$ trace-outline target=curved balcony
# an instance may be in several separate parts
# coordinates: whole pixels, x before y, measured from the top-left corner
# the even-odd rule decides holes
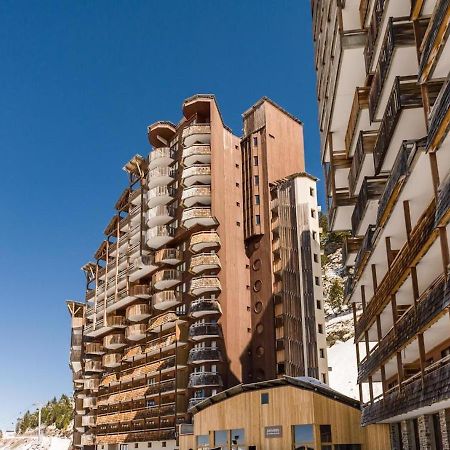
[[[85,427],[83,426],[91,427],[91,428],[96,426],[96,417],[92,415],[86,415],[81,417],[82,426]]]
[[[174,196],[174,191],[171,187],[165,186],[158,186],[149,190],[147,196],[147,203],[149,208],[153,208],[159,205],[165,205],[172,201]]]
[[[195,164],[210,164],[211,160],[211,149],[210,145],[205,144],[201,145],[195,144],[188,147],[184,148],[182,153],[183,163],[184,167],[189,167]]]
[[[144,255],[136,258],[132,263],[132,267],[129,273],[129,278],[131,282],[133,282],[147,275],[156,269],[158,267],[154,263],[153,255]]]
[[[189,378],[189,382],[188,387],[191,388],[220,387],[224,386],[223,385],[222,380],[219,374],[214,372],[198,372],[196,373],[192,373]]]
[[[210,138],[211,133],[211,129],[210,124],[198,124],[194,123],[185,127],[182,132],[182,137],[184,146],[187,147],[191,146],[191,145],[200,143],[203,144],[210,144],[211,136]]]
[[[136,285],[130,286],[129,291],[129,296],[139,298],[147,299],[151,297],[151,290],[149,285],[145,284],[138,284],[140,285]]]
[[[216,362],[221,362],[223,361],[221,353],[219,349],[215,347],[202,347],[200,348],[193,348],[189,351],[188,364],[200,364]]]
[[[190,295],[195,296],[199,296],[207,292],[217,292],[217,293],[221,291],[221,284],[217,276],[207,276],[201,277],[192,278],[191,282],[190,291]]]
[[[165,225],[161,225],[150,229],[147,233],[147,245],[153,249],[157,249],[171,241],[175,235],[175,229],[171,227]]]
[[[184,210],[182,214],[182,222],[183,226],[189,229],[197,225],[206,226],[212,226],[217,224],[216,220],[211,214],[211,208],[207,207],[192,207]]]
[[[101,355],[105,353],[105,349],[104,349],[102,344],[101,343],[93,342],[87,342],[85,345],[85,354],[87,355],[91,354],[92,355]]]
[[[208,270],[221,269],[221,264],[218,255],[214,253],[201,253],[191,257],[190,266],[190,273],[198,274]]]
[[[113,368],[118,367],[121,365],[122,359],[122,355],[119,353],[112,353],[108,354],[104,354],[102,361],[104,367],[109,368]]]
[[[104,348],[114,350],[114,349],[118,349],[126,346],[126,342],[124,333],[123,332],[117,332],[104,336],[103,340],[103,344]]]
[[[167,290],[165,291],[159,292],[153,295],[152,300],[152,304],[154,309],[161,310],[166,310],[175,306],[182,302],[181,294],[175,291],[171,290]]]
[[[148,172],[147,178],[148,188],[152,189],[159,186],[166,186],[174,181],[175,175],[175,170],[171,167],[156,167]]]
[[[185,207],[191,207],[197,204],[207,205],[211,205],[211,190],[210,186],[192,186],[192,187],[184,189],[182,195],[182,200]]]
[[[87,390],[94,392],[98,391],[100,383],[100,382],[99,378],[89,378],[84,381],[84,388]]]
[[[147,224],[149,228],[153,228],[153,227],[161,225],[165,225],[174,220],[175,215],[175,211],[172,206],[164,205],[159,205],[150,209],[147,214]]]
[[[194,318],[198,318],[210,315],[221,314],[221,309],[220,304],[217,300],[213,299],[200,298],[191,302],[189,308],[189,315]]]
[[[84,370],[85,368],[85,373],[99,373],[103,372],[103,369],[102,364],[100,360],[92,360],[90,359],[85,361],[85,365]]]
[[[83,400],[83,408],[88,409],[96,409],[97,407],[97,401],[96,397],[85,397]]]
[[[159,148],[156,148],[151,151],[149,155],[149,160],[148,169],[151,170],[157,167],[161,167],[168,166],[174,161],[174,155],[172,150],[168,147],[163,147]]]
[[[163,331],[169,328],[173,328],[177,322],[178,318],[177,314],[173,312],[168,312],[153,318],[149,321],[149,325],[148,330],[151,332],[158,332]]]
[[[116,315],[110,315],[112,316],[107,316],[106,321],[106,327],[117,328],[123,328],[126,326],[125,322],[125,318],[124,316]]]
[[[219,338],[221,335],[220,327],[217,323],[211,322],[212,323],[200,322],[196,322],[191,325],[189,329],[189,336],[191,340],[195,341],[199,341],[204,339],[215,338]]]
[[[212,249],[212,248],[216,249],[220,248],[221,243],[219,235],[216,231],[201,231],[191,235],[190,244],[190,252],[196,253],[206,249]]]
[[[81,447],[88,446],[94,446],[96,440],[93,434],[88,434],[84,433],[86,434],[82,434],[80,438],[80,444],[73,444],[78,447],[81,446]]]
[[[168,143],[172,140],[176,133],[176,126],[170,122],[166,121],[159,121],[147,127],[148,139],[152,147],[156,148],[167,147]]]
[[[203,401],[209,397],[204,396],[206,397],[194,397],[189,400],[188,406],[188,410],[192,409],[194,407],[199,403]]]
[[[164,269],[166,270],[161,270],[153,275],[152,279],[152,283],[155,289],[160,290],[165,290],[175,286],[182,282],[182,272],[175,269]]]
[[[194,165],[184,169],[182,173],[182,178],[184,186],[188,187],[192,186],[196,184],[211,185],[211,169],[210,165]]]
[[[127,307],[126,312],[126,319],[132,322],[137,322],[142,320],[150,316],[151,312],[150,307],[148,303],[138,303]]]
[[[175,248],[163,248],[165,249],[158,250],[155,255],[155,261],[159,264],[163,264],[176,265],[181,263],[183,257],[183,253],[179,250]]]
[[[142,339],[146,336],[146,331],[147,325],[145,324],[134,324],[128,326],[125,331],[125,336],[127,340],[136,341],[138,341]]]

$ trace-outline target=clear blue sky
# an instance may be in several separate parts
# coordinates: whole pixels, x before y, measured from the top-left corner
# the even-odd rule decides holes
[[[0,5],[0,99],[1,197],[4,202],[0,238],[1,307],[0,314],[0,428],[9,428],[19,412],[40,401],[72,391],[68,365],[69,317],[65,304],[65,299],[83,299],[84,279],[80,267],[90,259],[113,212],[113,206],[127,179],[120,168],[134,153],[147,154],[150,150],[146,136],[146,126],[157,120],[179,121],[182,100],[195,93],[212,93],[216,95],[225,120],[238,136],[241,132],[241,113],[262,96],[268,96],[304,121],[307,170],[321,178],[313,64],[310,5],[308,0],[254,0],[94,1],[37,1],[1,0]]]

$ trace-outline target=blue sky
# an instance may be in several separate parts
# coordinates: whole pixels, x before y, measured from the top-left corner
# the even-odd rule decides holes
[[[241,113],[262,96],[268,96],[305,122],[306,169],[321,179],[309,1],[305,0],[139,1],[36,1],[2,0],[0,4],[0,102],[1,196],[4,202],[0,239],[1,306],[0,319],[0,428],[9,428],[18,415],[32,404],[72,390],[68,365],[69,319],[64,300],[83,298],[84,280],[80,267],[91,258],[102,237],[102,231],[113,213],[113,206],[127,180],[120,167],[135,153],[146,154],[150,151],[146,136],[146,126],[157,120],[179,121],[181,100],[195,93],[212,93],[216,95],[225,120],[238,136],[241,132]]]

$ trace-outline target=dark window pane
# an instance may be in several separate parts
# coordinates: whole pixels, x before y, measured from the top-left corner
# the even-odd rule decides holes
[[[261,404],[269,404],[269,394],[267,393],[262,393],[261,396]]]
[[[294,440],[295,444],[308,443],[313,442],[314,440],[313,425],[307,424],[309,425],[295,425],[294,428]]]
[[[331,443],[332,441],[331,425],[320,425],[320,439],[322,443]],[[323,349],[321,349],[321,350],[323,354]]]

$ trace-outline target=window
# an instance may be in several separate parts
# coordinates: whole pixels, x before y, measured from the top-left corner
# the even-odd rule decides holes
[[[322,309],[321,302],[322,301],[318,300],[317,299],[316,304],[317,309]]]
[[[323,348],[321,348],[319,349],[320,357],[321,358],[325,358],[325,352]]]
[[[255,195],[255,204],[258,205],[260,204],[260,197],[259,195]]]
[[[240,207],[240,202],[236,202],[236,206]]]
[[[332,438],[331,425],[320,425],[320,437],[321,443],[332,443]]]
[[[164,440],[162,443],[162,447],[166,447],[166,443]]]
[[[304,425],[293,425],[293,435],[294,447],[295,449],[310,450],[314,450],[314,433],[312,424],[308,424]]]
[[[321,374],[322,378],[322,382],[326,384],[327,382],[327,378],[325,373],[323,373]]]
[[[253,139],[253,145],[256,146],[258,145],[258,139],[259,138],[255,137]]]
[[[310,196],[314,196],[314,192],[315,194],[314,189],[315,188],[311,188],[309,189],[310,195]]]
[[[323,324],[318,324],[318,332],[321,334],[323,334]]]
[[[120,444],[120,445],[119,449],[122,450],[128,450],[128,444]]]
[[[334,447],[335,450],[361,450],[361,444],[335,444]],[[418,446],[417,448],[419,448]]]
[[[318,254],[315,254],[314,252],[313,258],[314,262],[318,263]]]
[[[237,221],[236,224],[238,227],[241,225],[239,221]]]
[[[237,168],[239,168],[239,164],[236,163],[235,166]]]
[[[228,432],[224,430],[219,430],[221,431],[214,431],[214,445],[217,447],[228,447]]]
[[[318,276],[315,276],[315,284],[318,286],[320,286],[320,280]]]
[[[255,215],[255,221],[256,225],[260,225],[260,215]]]
[[[255,186],[259,186],[259,177],[260,176],[256,175],[254,177],[254,182]]]
[[[316,214],[314,209],[311,209],[311,217],[314,218],[315,218]]]
[[[245,433],[244,429],[232,429],[231,432],[231,444],[234,445],[243,445],[245,442]]]
[[[261,404],[269,404],[269,393],[261,393]]]
[[[147,445],[148,448],[151,448],[152,446],[152,442],[148,442]]]
[[[237,182],[235,183],[236,187],[239,187],[241,185]]]
[[[254,156],[254,166],[258,166],[259,165],[258,156]]]
[[[138,442],[137,444],[136,442],[134,445],[134,448],[138,448],[139,446]]]

